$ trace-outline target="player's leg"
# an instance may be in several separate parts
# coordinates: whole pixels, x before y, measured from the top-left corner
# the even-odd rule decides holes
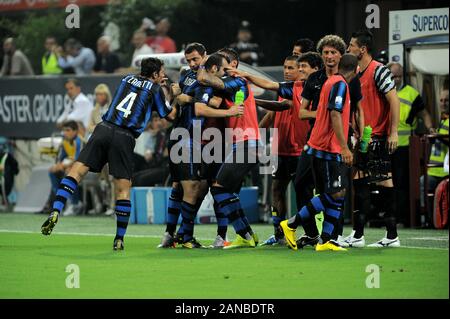
[[[46,235],[50,235],[59,218],[59,215],[63,210],[68,199],[69,201],[77,189],[79,183],[89,170],[89,167],[84,164],[80,162],[76,161],[72,166],[67,176],[62,179],[57,189],[55,199],[52,205],[52,211],[47,219],[42,226],[41,229],[42,234]]]
[[[116,194],[116,201],[114,210],[116,215],[116,221],[117,225],[116,230],[116,235],[114,239],[113,250],[124,250],[124,239],[129,221],[131,210],[130,191],[131,185],[131,181],[127,179],[114,179],[115,190]]]
[[[285,195],[287,187],[290,181],[287,177],[283,178],[277,177],[275,173],[272,182],[272,221],[274,229],[274,234],[260,245],[273,245],[283,240],[284,236],[282,231],[280,227],[280,222],[286,219],[286,213],[287,209],[286,204],[286,197]],[[280,166],[277,171],[281,169]]]
[[[368,247],[400,247],[400,242],[398,236],[397,230],[396,207],[395,192],[393,183],[392,179],[386,180],[376,184],[380,186],[380,195],[383,199],[382,204],[382,208],[385,213],[384,217],[384,221],[386,226],[386,236],[380,240],[372,244],[368,245]]]
[[[315,183],[312,168],[312,156],[308,154],[304,151],[299,157],[298,160],[294,185],[296,196],[297,211],[299,211],[313,198],[314,194]],[[298,239],[297,244],[301,247],[308,245],[314,246],[317,242],[319,238],[319,233],[316,224],[315,216],[309,220],[303,220],[302,224],[305,234]]]
[[[226,249],[245,247],[255,247],[258,240],[249,223],[241,206],[238,194],[244,178],[256,164],[258,157],[258,149],[255,141],[251,141],[254,145],[249,146],[248,142],[235,144],[232,151],[229,154],[226,161],[221,166],[217,175],[216,181],[211,188],[211,193],[220,213],[224,214],[235,230],[237,235],[236,239],[228,246],[223,248]]]
[[[181,212],[183,220],[182,224],[183,226],[183,247],[190,248],[200,248],[202,247],[195,239],[193,235],[194,231],[194,225],[197,214],[207,189],[207,184],[205,180],[182,180],[181,184],[183,188],[183,199],[181,203]]]
[[[179,216],[181,215],[181,205],[183,198],[183,189],[180,182],[172,182],[172,188],[168,203],[167,218],[166,229],[160,244],[157,248],[166,248],[175,247],[176,240],[175,235],[176,227],[178,223]],[[180,233],[181,237],[183,235]],[[180,229],[182,228],[180,225]]]

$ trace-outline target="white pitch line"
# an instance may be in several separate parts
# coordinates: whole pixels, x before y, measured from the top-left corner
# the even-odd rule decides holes
[[[406,239],[413,240],[426,240],[443,241],[447,241],[450,239],[447,237],[415,237],[413,238],[408,238]]]
[[[52,234],[63,235],[67,235],[88,236],[104,236],[109,237],[115,235],[111,233],[110,234],[104,233],[90,233],[68,232],[61,232],[57,231],[59,232],[53,232]],[[12,230],[0,229],[0,233],[19,233],[36,234],[40,234],[42,233],[37,231],[17,230]],[[127,234],[126,237],[139,238],[161,238],[161,236],[159,235],[141,235]],[[204,238],[196,237],[197,239],[202,240],[213,240],[213,238]]]
[[[56,232],[52,234],[65,235],[88,236],[104,236],[109,237],[113,235],[111,234],[99,233],[88,233],[68,232]],[[41,232],[35,231],[18,230],[14,230],[0,229],[0,233],[16,233],[37,234],[41,234]],[[430,247],[425,247],[405,246],[401,246],[400,248],[420,249],[439,250],[449,250],[448,248]],[[138,238],[159,238],[162,236],[156,235],[138,235],[128,234],[127,237]],[[210,238],[202,238],[198,237],[199,240],[214,240]],[[396,249],[394,248],[389,248],[392,249]]]

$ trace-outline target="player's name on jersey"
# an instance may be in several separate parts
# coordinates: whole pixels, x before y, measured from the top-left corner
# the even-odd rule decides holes
[[[148,80],[141,80],[131,75],[126,77],[122,80],[132,85],[140,88],[144,88],[149,89],[152,87],[153,84],[154,83]]]

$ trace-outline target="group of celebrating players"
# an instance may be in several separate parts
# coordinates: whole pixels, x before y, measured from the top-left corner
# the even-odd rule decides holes
[[[51,214],[42,226],[42,233],[47,235],[51,233],[66,202],[88,171],[99,172],[107,162],[116,184],[116,200],[117,230],[113,246],[114,250],[124,250],[124,238],[131,210],[130,194],[134,141],[146,127],[153,111],[173,122],[173,127],[186,129],[190,134],[176,136],[172,134],[169,146],[171,175],[173,183],[168,206],[166,229],[159,248],[170,248],[179,245],[185,248],[204,248],[194,237],[194,221],[203,200],[209,190],[214,200],[214,208],[217,220],[217,237],[210,247],[228,249],[257,247],[259,239],[252,229],[240,204],[239,192],[245,176],[257,165],[257,159],[263,151],[259,127],[278,129],[278,139],[271,144],[279,162],[273,174],[272,193],[272,217],[275,234],[259,245],[286,245],[295,250],[306,245],[315,246],[316,251],[342,251],[349,247],[365,247],[364,234],[365,216],[370,208],[370,185],[365,172],[357,172],[358,146],[365,126],[371,126],[372,133],[369,149],[387,163],[398,145],[399,101],[392,76],[388,68],[372,58],[373,36],[368,30],[353,33],[349,46],[338,35],[327,35],[317,42],[317,52],[308,40],[296,42],[293,53],[284,60],[284,82],[273,82],[240,70],[238,53],[229,48],[224,48],[208,56],[205,47],[199,43],[190,43],[184,53],[190,70],[181,72],[179,82],[170,87],[171,102],[167,100],[160,84],[164,81],[164,66],[160,60],[153,58],[142,59],[140,75],[131,75],[124,77],[102,122],[96,129],[68,174],[61,182]],[[392,178],[379,181],[385,205],[386,236],[369,247],[400,247],[396,226]],[[347,189],[352,181],[355,189],[354,229],[348,237],[343,238],[343,210]],[[286,220],[287,211],[285,193],[290,181],[294,182],[298,214]],[[254,99],[250,83],[268,90],[276,91],[279,97],[278,101]],[[222,131],[220,139],[203,134],[198,138],[194,133],[197,126],[206,134],[209,127]],[[227,241],[228,224],[232,225],[236,233],[235,241]],[[256,106],[269,109],[259,124]],[[322,211],[324,218],[320,234],[316,224],[316,217]],[[195,154],[206,154],[215,160],[195,160]],[[306,233],[297,239],[296,230],[301,225]],[[181,162],[174,159],[182,154],[187,154]],[[183,221],[177,231],[180,214]]]

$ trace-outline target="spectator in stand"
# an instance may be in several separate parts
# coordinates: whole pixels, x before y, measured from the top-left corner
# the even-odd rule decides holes
[[[87,127],[87,131],[88,135],[92,134],[97,124],[102,121],[102,117],[107,111],[112,99],[111,94],[109,88],[106,84],[100,83],[102,84],[97,85],[94,91],[95,97],[95,104],[90,116],[90,120]]]
[[[58,63],[61,68],[65,69],[69,68],[73,68],[76,75],[84,75],[91,74],[96,61],[95,54],[93,50],[87,47],[83,47],[81,43],[75,39],[71,38],[65,41],[64,47],[64,51],[59,47],[55,49],[55,52],[58,56]]]
[[[15,39],[11,37],[4,40],[3,45],[4,56],[3,60],[3,64],[0,71],[0,76],[5,76],[28,75],[34,75],[34,72],[28,59],[22,51],[16,48]]]
[[[303,53],[310,52],[314,52],[316,51],[315,46],[313,41],[308,38],[303,38],[295,41],[293,45],[292,55],[295,56],[299,56]]]
[[[165,182],[169,174],[168,150],[167,145],[168,145],[169,135],[167,131],[168,125],[167,121],[164,119],[160,119],[158,116],[152,117],[152,121],[147,132],[146,139],[144,142],[144,156],[146,164],[146,168],[135,173],[132,180],[133,186],[148,186],[163,185]]]
[[[240,61],[251,65],[256,66],[260,64],[263,57],[263,55],[258,44],[256,43],[250,42],[252,38],[252,34],[249,28],[249,21],[243,21],[238,31],[237,38],[237,43],[230,44],[230,47],[236,51],[239,55]]]
[[[59,185],[59,184],[62,179],[70,169],[76,159],[77,159],[83,145],[82,139],[78,134],[78,124],[74,121],[67,121],[62,125],[63,133],[63,140],[57,159],[56,163],[49,168],[49,175],[52,187],[49,199],[55,198]],[[80,200],[79,189],[73,195],[71,202],[72,205],[68,205],[62,216],[80,214],[83,206]]]
[[[428,168],[428,192],[434,192],[441,181],[449,175],[444,169],[444,163],[445,157],[449,150],[448,142],[449,126],[449,89],[443,89],[440,94],[439,103],[441,114],[441,118],[436,133],[447,135],[446,140],[436,139],[430,151],[429,163],[439,165],[435,167]],[[428,207],[432,209],[433,205],[432,201],[425,196],[424,176],[421,176],[420,180],[421,196],[420,200],[421,204],[421,207],[425,207],[425,200],[429,201]],[[432,217],[433,213],[431,210],[427,212],[427,224],[432,225],[433,218]]]
[[[10,143],[6,137],[0,136],[0,206],[3,205],[7,208],[10,203],[8,202],[8,198],[14,186],[14,180],[15,176],[19,173],[19,167],[18,163],[13,154],[10,145]]]
[[[58,46],[55,36],[47,36],[44,45],[46,51],[43,56],[41,61],[42,67],[42,74],[47,75],[58,75],[62,73],[62,69],[58,66],[58,57],[55,53],[55,50]]]
[[[111,38],[108,36],[101,36],[97,41],[97,49],[96,62],[94,68],[95,73],[113,73],[117,71],[120,67],[120,61],[118,55],[115,53],[110,51]]]
[[[86,95],[81,92],[81,87],[78,80],[73,78],[70,78],[66,81],[65,86],[67,93],[71,100],[71,104],[66,108],[61,116],[57,120],[57,127],[61,129],[63,122],[70,120],[76,121],[79,125],[78,130],[78,134],[83,137],[85,136],[85,131],[89,123],[90,118],[93,107],[91,102]]]
[[[159,17],[155,19],[156,24],[155,25],[155,35],[151,35],[147,38],[146,42],[148,46],[149,46],[153,49],[155,53],[172,53],[176,52],[176,45],[174,40],[167,35],[169,31],[171,26],[170,21],[167,17]]]
[[[135,58],[139,55],[148,54],[152,54],[154,53],[153,49],[148,46],[145,42],[146,42],[146,33],[140,30],[138,30],[134,32],[132,40],[132,43],[135,48],[132,58],[131,63],[131,67],[137,68],[137,66],[133,66],[133,62]]]

